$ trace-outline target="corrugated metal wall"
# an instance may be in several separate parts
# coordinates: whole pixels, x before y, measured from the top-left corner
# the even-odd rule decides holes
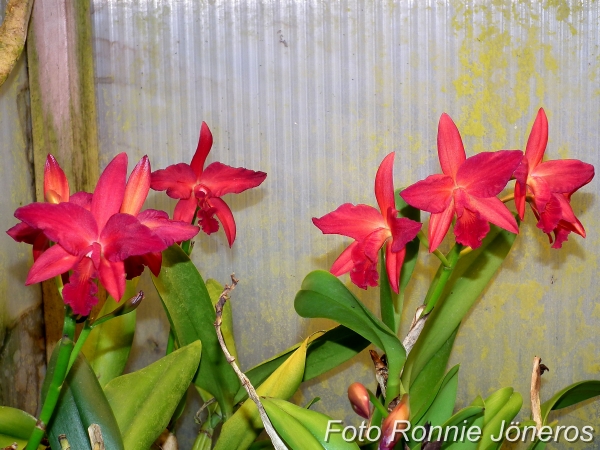
[[[439,170],[435,143],[438,117],[447,111],[459,125],[469,155],[485,150],[524,147],[535,112],[542,105],[550,118],[549,158],[578,158],[598,166],[600,134],[600,11],[598,2],[589,0],[503,1],[302,1],[94,0],[93,20],[101,160],[103,166],[118,152],[127,151],[132,161],[148,153],[154,169],[191,159],[202,119],[210,125],[216,140],[209,160],[268,172],[268,178],[259,189],[226,198],[237,220],[238,238],[230,250],[223,233],[199,236],[193,256],[203,275],[225,283],[233,270],[241,281],[233,297],[236,336],[242,368],[248,368],[330,323],[300,320],[293,311],[293,298],[304,276],[313,269],[327,269],[348,242],[342,237],[322,235],[310,222],[345,202],[374,204],[373,179],[380,160],[391,151],[396,151],[395,186],[405,186]],[[532,357],[540,354],[552,371],[544,376],[542,399],[571,382],[598,377],[600,308],[597,304],[597,254],[600,249],[598,183],[596,179],[575,197],[572,205],[589,232],[586,241],[574,236],[560,251],[551,250],[529,214],[523,232],[502,271],[463,324],[451,362],[460,362],[459,406],[500,387],[512,385],[527,398]],[[357,423],[345,400],[346,385],[355,380],[372,383],[369,362],[364,357],[304,387],[300,400],[321,396],[316,408]],[[142,304],[132,370],[163,355],[168,325],[156,297]],[[409,317],[422,299],[436,262],[424,254],[410,290]],[[565,423],[590,424],[600,431],[600,402],[567,411]],[[172,211],[174,201],[154,193],[146,205]],[[376,309],[377,291],[355,291],[369,305]],[[11,134],[17,129],[3,119],[3,140],[19,141]],[[3,246],[3,262],[14,267],[11,243]],[[14,188],[17,184],[8,174],[3,183]],[[27,179],[20,189],[31,194]],[[19,167],[27,165],[20,152]],[[16,118],[15,111],[1,114]]]

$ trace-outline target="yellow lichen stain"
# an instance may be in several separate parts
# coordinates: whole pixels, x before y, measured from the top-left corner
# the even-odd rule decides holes
[[[459,62],[459,72],[453,83],[458,103],[462,105],[460,113],[455,119],[463,137],[473,137],[475,152],[509,147],[514,148],[515,144],[508,142],[509,129],[529,111],[531,105],[542,104],[546,91],[546,78],[549,74],[556,77],[558,63],[551,46],[540,41],[541,20],[539,15],[531,15],[525,20],[514,5],[507,9],[505,1],[471,7],[464,1],[454,1],[456,13],[452,21],[455,34],[462,37],[458,58]],[[523,129],[511,133],[520,141],[524,140]],[[513,29],[522,29],[521,33],[515,33]]]

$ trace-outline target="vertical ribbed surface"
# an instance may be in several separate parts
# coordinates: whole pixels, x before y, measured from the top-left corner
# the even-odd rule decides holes
[[[396,150],[395,187],[405,186],[439,171],[436,149],[437,122],[442,111],[450,114],[459,126],[469,155],[484,150],[524,147],[536,109],[543,105],[550,119],[549,159],[576,158],[598,165],[600,103],[599,2],[556,2],[560,7],[531,2],[415,1],[378,2],[353,0],[327,1],[139,1],[95,0],[93,13],[102,160],[104,164],[118,152],[127,151],[133,160],[149,153],[154,170],[191,159],[202,119],[213,131],[215,144],[208,160],[268,172],[268,178],[259,189],[225,197],[238,223],[238,237],[231,251],[222,232],[198,238],[193,256],[203,275],[225,283],[233,270],[241,281],[233,297],[236,336],[242,367],[248,368],[329,323],[299,320],[293,311],[293,297],[309,270],[328,268],[349,241],[339,236],[323,236],[311,223],[311,217],[321,216],[345,202],[374,204],[373,183],[377,166],[386,154]],[[540,354],[552,371],[545,376],[543,399],[570,382],[597,376],[600,309],[596,307],[598,234],[598,185],[596,180],[575,197],[572,205],[589,232],[586,241],[574,236],[561,251],[551,251],[529,213],[522,235],[498,278],[464,323],[452,360],[461,363],[459,406],[502,386],[512,385],[527,397],[532,356]],[[318,394],[324,400],[316,406],[340,418],[350,413],[343,396],[348,383],[357,380],[371,383],[370,368],[364,360],[305,388],[303,401]],[[165,337],[165,322],[157,302],[147,302],[137,346],[147,346]],[[423,253],[418,276],[411,290],[410,311],[422,300],[434,261]],[[600,413],[597,403],[569,413],[569,420],[579,425]],[[175,203],[162,194],[152,194],[147,206],[171,210]],[[357,293],[376,309],[377,290]]]

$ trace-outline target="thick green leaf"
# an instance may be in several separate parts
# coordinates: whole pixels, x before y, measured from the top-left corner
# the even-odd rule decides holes
[[[431,403],[437,392],[433,387],[440,386],[446,372],[446,368],[450,355],[458,327],[446,342],[427,363],[415,380],[410,388],[410,402],[411,410],[415,412],[423,410],[424,412]]]
[[[133,340],[136,322],[136,310],[100,324],[92,329],[82,349],[84,355],[96,374],[101,386],[105,386],[109,381],[123,373],[128,359]],[[121,305],[109,296],[97,317],[101,317],[111,312]],[[127,280],[126,289],[123,302],[136,294],[137,280]]]
[[[263,427],[256,405],[251,399],[247,399],[231,418],[225,421],[214,450],[229,450],[235,448],[239,450],[246,450],[257,437]],[[306,353],[310,336],[301,344],[295,352],[256,389],[257,395],[262,396],[289,399],[299,387],[305,369]]]
[[[334,368],[352,358],[369,345],[369,341],[347,327],[337,326],[311,341],[307,351],[306,366],[302,381],[308,381]],[[258,386],[292,354],[301,344],[299,343],[289,348],[283,352],[263,362],[257,366],[249,370],[246,374],[254,386]],[[235,397],[234,404],[248,397],[245,390],[242,386]]]
[[[136,372],[118,377],[114,379],[106,385],[105,390],[106,396],[114,412],[123,436],[123,441],[127,450],[147,450],[166,427],[181,398],[186,392],[199,364],[202,347],[200,341],[196,341],[164,357],[152,364]]]
[[[269,418],[278,435],[282,438],[288,447],[292,450],[324,450],[319,442],[303,424],[294,417],[281,409],[275,404],[266,399],[262,399],[262,403]]]
[[[541,408],[543,423],[546,424],[548,415],[551,410],[558,410],[589,399],[594,397],[600,395],[600,380],[589,380],[572,384],[558,392],[549,400],[545,402],[541,405]]]
[[[302,446],[302,440],[300,440],[300,446],[292,445],[286,436],[291,436],[295,442],[299,441],[294,436],[305,436],[307,431],[310,436],[305,441],[313,443],[315,440],[317,444],[316,449],[335,450],[358,450],[358,445],[354,442],[346,442],[343,438],[341,432],[343,428],[340,423],[333,425],[329,428],[337,431],[329,434],[327,442],[325,439],[327,432],[328,424],[332,419],[326,415],[315,411],[300,407],[284,400],[273,398],[263,399],[263,404],[278,433],[288,443],[295,449],[296,448],[303,450],[310,448],[309,446]]]
[[[505,405],[514,393],[514,389],[511,387],[506,387],[498,390],[493,393],[488,397],[484,400],[485,408],[485,412],[483,425],[486,426],[499,412]]]
[[[510,232],[493,227],[479,249],[475,250],[468,254],[459,261],[440,299],[428,319],[420,336],[408,357],[402,375],[402,383],[410,392],[410,387],[425,365],[446,342],[484,290],[501,265],[510,250],[516,236]]]
[[[162,267],[159,277],[153,277],[154,284],[161,298],[173,331],[181,348],[199,339],[202,343],[202,357],[199,370],[194,379],[195,384],[215,396],[225,416],[229,416],[233,408],[233,398],[240,386],[239,381],[233,370],[226,360],[218,342],[214,326],[216,315],[214,307],[201,275],[185,253],[179,246],[173,245],[163,252]]]
[[[506,431],[506,424],[510,424],[510,423],[518,413],[522,405],[522,398],[520,394],[516,392],[513,392],[509,399],[504,404],[500,410],[494,416],[482,429],[482,437],[477,448],[484,450],[491,450],[499,448],[502,444],[504,437],[501,437],[498,442],[494,442],[499,436],[501,430],[504,426],[504,431]]]
[[[24,448],[36,424],[36,418],[23,411],[18,409],[5,406],[0,406],[0,448],[8,447],[16,442],[19,448]],[[41,445],[38,447],[41,450],[46,447]]]
[[[458,383],[458,376],[459,364],[450,369],[440,384],[434,399],[428,407],[426,411],[417,413],[414,418],[411,419],[411,423],[423,426],[426,422],[430,422],[432,426],[441,426],[451,417],[455,405]]]
[[[297,312],[300,316],[308,318],[326,318],[331,319],[353,330],[386,352],[388,360],[388,402],[399,394],[399,385],[398,378],[406,357],[405,350],[395,333],[368,310],[337,277],[326,271],[313,271],[307,275],[302,284],[301,289],[296,296],[294,305]]]
[[[453,425],[459,427],[456,431],[449,429],[445,429],[445,434],[448,438],[442,446],[443,450],[451,449],[462,450],[477,450],[479,439],[475,439],[475,431],[483,429],[484,407],[484,401],[479,395],[474,402],[469,406],[458,412],[443,425],[448,428]],[[467,412],[474,412],[476,413],[468,417],[457,420],[461,415],[467,414]]]
[[[52,448],[61,448],[57,437],[62,434],[67,435],[71,448],[80,450],[91,449],[87,428],[92,424],[98,424],[102,430],[102,434],[106,447],[117,450],[125,448],[118,425],[112,410],[93,370],[81,352],[72,367],[62,387],[60,397],[53,415],[48,425],[48,438]]]

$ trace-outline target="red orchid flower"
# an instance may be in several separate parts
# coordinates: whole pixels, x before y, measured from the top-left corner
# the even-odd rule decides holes
[[[89,204],[78,204],[71,201],[55,204],[35,203],[16,209],[15,216],[33,229],[41,230],[48,239],[56,243],[37,258],[28,275],[26,285],[33,284],[73,270],[63,290],[63,299],[73,310],[75,314],[88,315],[96,301],[97,286],[94,280],[98,277],[111,296],[118,300],[123,296],[125,285],[124,260],[129,257],[164,250],[168,244],[133,215],[119,212],[122,204],[141,205],[140,196],[130,193],[124,203],[126,189],[127,155],[123,153],[116,156],[102,173]],[[65,199],[63,190],[60,196]]]
[[[555,160],[542,162],[548,139],[548,122],[544,110],[540,108],[532,128],[521,164],[515,172],[516,183],[514,193],[517,210],[522,220],[525,212],[525,201],[528,200],[535,215],[538,220],[537,227],[549,236],[551,244],[553,241],[551,231],[555,236],[552,248],[561,248],[563,242],[567,240],[569,232],[574,232],[585,238],[585,229],[575,215],[570,205],[570,199],[573,193],[593,179],[595,172],[593,166],[578,160]]]
[[[394,200],[393,171],[394,153],[390,153],[383,160],[377,172],[375,182],[375,194],[380,210],[364,204],[353,205],[348,203],[342,205],[334,211],[320,218],[313,218],[313,223],[325,234],[339,234],[353,238],[356,241],[349,245],[336,260],[331,269],[331,273],[336,276],[349,272],[352,282],[362,289],[377,285],[379,275],[377,270],[378,252],[385,244],[386,258],[386,270],[393,290],[398,294],[400,272],[404,260],[406,244],[415,238],[423,224],[406,218],[398,218]]]
[[[503,150],[495,152],[482,152],[467,159],[459,131],[450,117],[444,113],[440,119],[438,131],[438,154],[443,174],[432,175],[410,186],[401,192],[401,197],[412,206],[431,213],[429,228],[430,253],[440,245],[448,230],[455,213],[457,218],[454,230],[457,242],[474,248],[479,247],[483,239],[490,230],[488,221],[517,235],[518,231],[516,220],[503,203],[496,197],[505,187],[519,164],[523,154],[520,150]]]
[[[167,212],[151,209],[140,211],[146,199],[151,186],[151,169],[148,157],[144,156],[134,168],[128,180],[125,190],[123,202],[120,209],[121,213],[129,214],[137,218],[141,224],[147,227],[164,242],[165,248],[170,246],[174,243],[190,239],[198,233],[199,229],[188,222],[170,220]],[[162,252],[150,252],[145,254],[129,256],[124,262],[127,280],[141,275],[146,265],[155,276],[159,275],[162,262]]]
[[[47,202],[55,204],[63,202],[70,202],[82,205],[91,202],[91,194],[83,192],[79,192],[71,196],[68,181],[64,172],[52,154],[48,154],[44,168],[44,196]],[[34,228],[23,222],[22,222],[9,229],[7,232],[15,241],[27,243],[33,245],[33,254],[34,262],[45,251],[49,248],[50,242],[41,230]]]
[[[204,168],[205,161],[211,149],[213,141],[212,134],[204,121],[201,128],[197,149],[190,164],[180,163],[152,173],[151,188],[158,191],[166,191],[167,195],[172,198],[179,199],[174,212],[174,219],[190,223],[193,219],[196,212],[199,223],[203,231],[208,234],[218,231],[219,227],[215,214],[223,226],[230,248],[235,240],[236,232],[236,225],[232,212],[228,206],[220,197],[229,193],[239,193],[258,186],[265,180],[267,173],[228,166],[216,161]]]

